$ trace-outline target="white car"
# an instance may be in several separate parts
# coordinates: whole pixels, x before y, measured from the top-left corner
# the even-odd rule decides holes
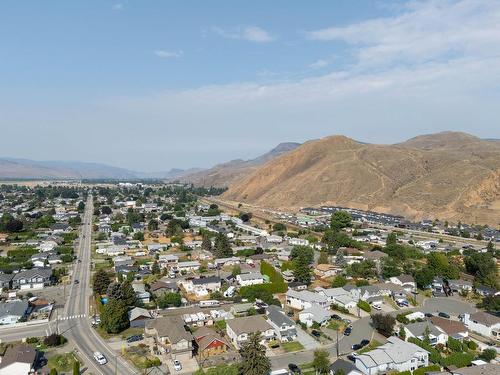
[[[173,366],[176,371],[180,371],[182,368],[182,366],[179,360],[173,360]]]
[[[96,362],[101,365],[105,365],[107,363],[107,359],[106,358],[102,353],[98,352],[94,352],[93,356]]]

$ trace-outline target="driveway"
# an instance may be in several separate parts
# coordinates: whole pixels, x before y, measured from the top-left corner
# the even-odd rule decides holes
[[[311,336],[300,328],[301,327],[297,326],[297,341],[301,343],[303,346],[305,350],[310,350],[318,348],[321,344]]]
[[[165,357],[161,357],[163,363],[167,366],[170,373],[171,374],[190,374],[198,370],[199,366],[197,361],[195,357],[190,358],[189,360],[184,358],[181,362],[182,368],[180,371],[176,371],[173,366],[173,362],[170,358],[165,360]]]
[[[437,297],[435,298],[429,298],[425,300],[423,308],[421,310],[425,313],[431,313],[444,312],[450,314],[451,316],[458,317],[458,315],[465,313],[473,313],[477,311],[476,307],[466,302],[456,299],[452,297]]]

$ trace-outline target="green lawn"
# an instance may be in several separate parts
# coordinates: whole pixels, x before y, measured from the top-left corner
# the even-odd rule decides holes
[[[226,321],[224,320],[219,320],[214,323],[216,327],[220,329],[221,331],[225,331],[226,329]]]
[[[370,351],[376,348],[377,347],[382,345],[381,343],[376,340],[372,340],[367,346],[359,350],[357,353],[360,354]]]
[[[50,369],[54,368],[60,373],[68,372],[72,371],[73,367],[73,363],[78,360],[74,353],[70,352],[70,353],[59,354],[52,356],[48,359],[48,365]]]
[[[280,344],[285,351],[286,352],[294,352],[299,351],[304,349],[303,345],[299,342],[295,341],[291,342],[288,342]]]

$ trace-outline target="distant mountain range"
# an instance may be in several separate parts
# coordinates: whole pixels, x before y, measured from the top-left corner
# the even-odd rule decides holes
[[[123,180],[130,179],[171,179],[178,178],[187,173],[194,173],[202,170],[195,168],[186,170],[178,169],[171,169],[170,171],[149,173],[139,172],[117,167],[110,166],[105,164],[74,161],[37,161],[25,159],[5,158],[0,158],[0,179],[7,179],[109,179]]]

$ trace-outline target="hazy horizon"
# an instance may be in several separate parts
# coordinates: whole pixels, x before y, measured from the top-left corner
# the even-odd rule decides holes
[[[0,5],[0,60],[2,64],[0,71],[0,155],[12,158],[92,162],[145,172],[197,167],[206,168],[225,161],[257,157],[283,142],[302,142],[335,134],[342,134],[362,142],[392,144],[420,135],[449,130],[466,132],[482,138],[499,138],[500,92],[500,3],[479,0],[435,1],[374,1],[344,2],[319,1],[312,4],[285,1],[241,3],[236,6],[229,0],[211,3],[192,0],[180,2],[138,3],[126,1],[8,2]]]

